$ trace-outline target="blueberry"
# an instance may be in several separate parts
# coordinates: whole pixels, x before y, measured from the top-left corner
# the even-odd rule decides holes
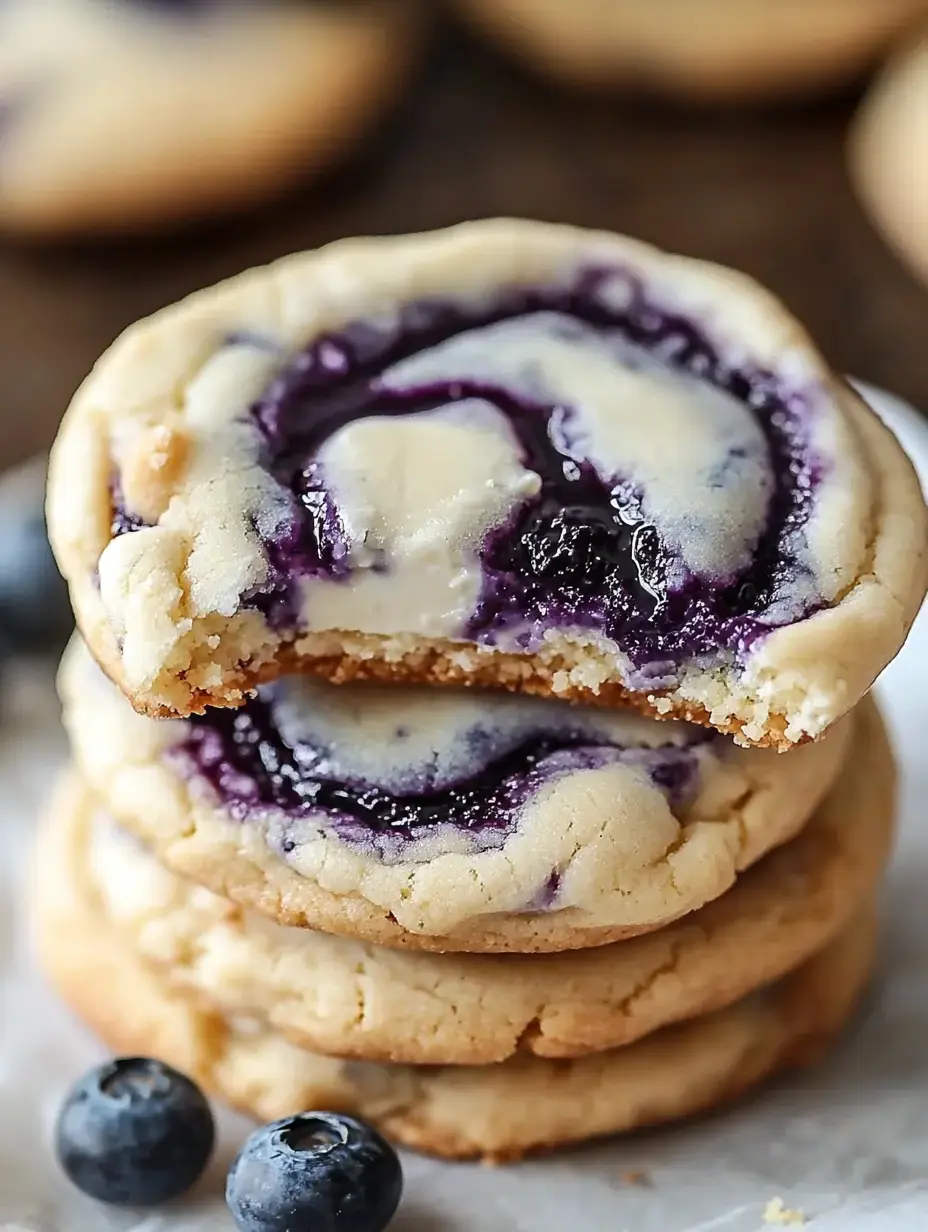
[[[47,538],[44,515],[45,458],[40,458],[0,477],[0,650],[11,653],[22,651],[61,650],[73,626],[66,586],[57,569]]]
[[[401,1166],[394,1149],[371,1127],[355,1119],[323,1112],[312,1112],[280,1120],[259,1129],[249,1138],[229,1172],[225,1197],[240,1232],[380,1232],[389,1223],[399,1203],[403,1182]]]
[[[88,1072],[70,1091],[60,1111],[56,1127],[55,1143],[58,1159],[67,1176],[80,1190],[97,1200],[115,1205],[150,1206],[165,1202],[187,1191],[201,1175],[211,1155],[214,1141],[214,1124],[209,1105],[196,1085],[181,1073],[156,1060],[138,1057],[113,1060]]]

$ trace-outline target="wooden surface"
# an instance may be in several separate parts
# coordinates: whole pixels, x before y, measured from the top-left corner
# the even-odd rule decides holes
[[[890,388],[928,410],[928,365],[925,361],[928,293],[900,266],[871,229],[851,194],[843,161],[843,140],[854,97],[804,109],[749,114],[699,113],[569,97],[536,82],[458,35],[444,35],[406,103],[364,154],[334,179],[259,215],[155,242],[45,250],[0,243],[0,371],[4,377],[0,421],[0,466],[48,444],[69,397],[102,349],[130,321],[239,269],[347,234],[403,232],[499,213],[530,215],[627,231],[672,249],[724,262],[753,273],[778,293],[805,322],[835,365]]]

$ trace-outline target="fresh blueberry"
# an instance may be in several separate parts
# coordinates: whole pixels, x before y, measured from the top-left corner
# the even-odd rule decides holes
[[[73,626],[67,590],[53,558],[46,533],[44,515],[45,459],[40,458],[0,477],[0,649],[13,653],[21,651],[61,650]]]
[[[214,1141],[214,1124],[209,1105],[196,1085],[181,1073],[156,1060],[138,1057],[113,1060],[88,1072],[70,1091],[58,1116],[56,1128],[56,1152],[64,1172],[80,1190],[99,1201],[124,1206],[153,1206],[185,1193],[201,1175],[211,1155]]]
[[[310,1112],[263,1126],[250,1137],[229,1172],[225,1197],[240,1232],[382,1232],[398,1207],[403,1183],[401,1166],[395,1151],[373,1128],[353,1118],[320,1112]]]

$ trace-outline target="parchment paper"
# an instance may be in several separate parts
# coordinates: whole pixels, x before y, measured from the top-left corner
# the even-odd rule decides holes
[[[880,976],[860,1018],[832,1062],[804,1077],[781,1085],[738,1107],[691,1124],[507,1168],[441,1164],[406,1155],[407,1192],[393,1232],[627,1232],[763,1232],[765,1205],[778,1195],[789,1208],[802,1210],[816,1232],[928,1232],[928,620],[926,611],[901,656],[885,675],[879,691],[886,705],[905,771],[903,833],[884,899],[884,941]],[[221,1144],[214,1165],[192,1198],[157,1214],[114,1213],[83,1198],[59,1175],[47,1142],[62,1091],[103,1053],[54,998],[30,965],[21,888],[34,820],[65,753],[49,671],[32,666],[2,696],[0,737],[0,1230],[11,1232],[232,1232],[222,1199],[223,1173],[248,1127],[241,1118],[221,1113]],[[928,426],[891,398],[871,396],[894,425],[927,480]],[[633,1172],[642,1172],[649,1183],[629,1183]]]

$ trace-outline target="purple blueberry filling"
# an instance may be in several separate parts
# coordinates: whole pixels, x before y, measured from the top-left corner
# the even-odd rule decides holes
[[[473,396],[491,402],[507,417],[522,448],[526,465],[542,477],[541,491],[521,509],[511,524],[491,533],[482,553],[483,593],[466,635],[491,644],[504,628],[588,627],[616,639],[637,665],[708,654],[720,648],[741,651],[769,626],[763,615],[776,598],[784,578],[806,568],[796,557],[796,535],[809,517],[817,468],[807,449],[803,422],[807,407],[801,394],[786,392],[772,373],[729,368],[692,321],[653,306],[638,283],[624,278],[627,291],[622,309],[608,306],[616,297],[600,294],[622,275],[612,270],[589,270],[578,276],[572,289],[510,289],[479,310],[435,301],[407,304],[391,334],[360,322],[318,340],[292,363],[251,412],[265,440],[264,465],[295,495],[299,511],[287,535],[268,547],[274,576],[260,604],[271,612],[277,604],[281,623],[293,618],[293,581],[300,576],[350,577],[344,537],[314,457],[322,442],[337,429],[363,416],[426,411]],[[764,432],[776,481],[766,528],[749,567],[734,578],[708,579],[689,574],[683,585],[667,585],[669,551],[656,527],[643,520],[633,475],[605,483],[589,463],[576,464],[554,442],[550,424],[557,407],[528,403],[502,388],[461,382],[404,389],[388,388],[379,378],[387,367],[471,329],[543,311],[555,311],[602,333],[660,353],[669,366],[695,374],[750,406]]]
[[[111,506],[111,534],[113,538],[142,529],[146,524],[142,518],[130,512],[126,506],[123,495],[121,482],[118,476],[114,475],[110,482]]]
[[[547,912],[556,909],[561,889],[562,876],[557,870],[550,874],[547,880],[529,904],[527,908],[528,912]]]
[[[574,730],[552,721],[549,730],[537,729],[500,751],[484,748],[483,732],[475,734],[474,747],[480,749],[480,769],[457,780],[438,779],[426,772],[397,790],[360,778],[334,777],[325,772],[331,751],[321,743],[288,744],[281,731],[274,704],[275,686],[266,686],[240,710],[215,710],[189,720],[185,738],[170,754],[183,773],[205,780],[227,810],[241,821],[261,810],[281,811],[294,821],[320,817],[345,840],[365,845],[387,838],[415,841],[439,826],[453,826],[492,844],[513,831],[523,806],[541,787],[568,773],[616,764],[638,767],[676,808],[684,805],[699,788],[699,749],[713,737],[693,728],[690,743],[625,747],[577,726]]]
[[[524,464],[541,477],[541,490],[521,506],[509,523],[490,532],[481,548],[482,593],[463,636],[491,645],[508,633],[528,648],[546,629],[570,627],[592,629],[616,641],[643,675],[659,676],[679,662],[730,653],[737,658],[771,628],[803,617],[822,604],[814,585],[804,588],[809,597],[786,609],[780,600],[787,584],[810,573],[799,553],[823,464],[812,455],[807,432],[816,390],[793,389],[773,372],[747,366],[731,367],[694,321],[652,303],[640,281],[618,269],[581,270],[569,287],[506,288],[480,306],[429,300],[406,304],[392,330],[359,321],[318,339],[291,362],[249,413],[262,437],[261,463],[294,497],[290,522],[265,544],[271,575],[260,593],[242,597],[282,630],[298,622],[300,579],[350,580],[353,571],[346,537],[317,454],[324,441],[341,427],[364,417],[427,412],[473,397],[489,402],[506,417],[521,447]],[[558,314],[580,329],[657,354],[668,369],[695,376],[748,406],[763,432],[774,482],[765,524],[749,564],[734,576],[706,577],[691,571],[643,513],[644,497],[633,474],[604,480],[589,461],[567,455],[562,438],[572,408],[528,401],[500,385],[464,380],[399,388],[382,379],[391,366],[471,330],[544,312]],[[113,534],[137,528],[115,500]]]

